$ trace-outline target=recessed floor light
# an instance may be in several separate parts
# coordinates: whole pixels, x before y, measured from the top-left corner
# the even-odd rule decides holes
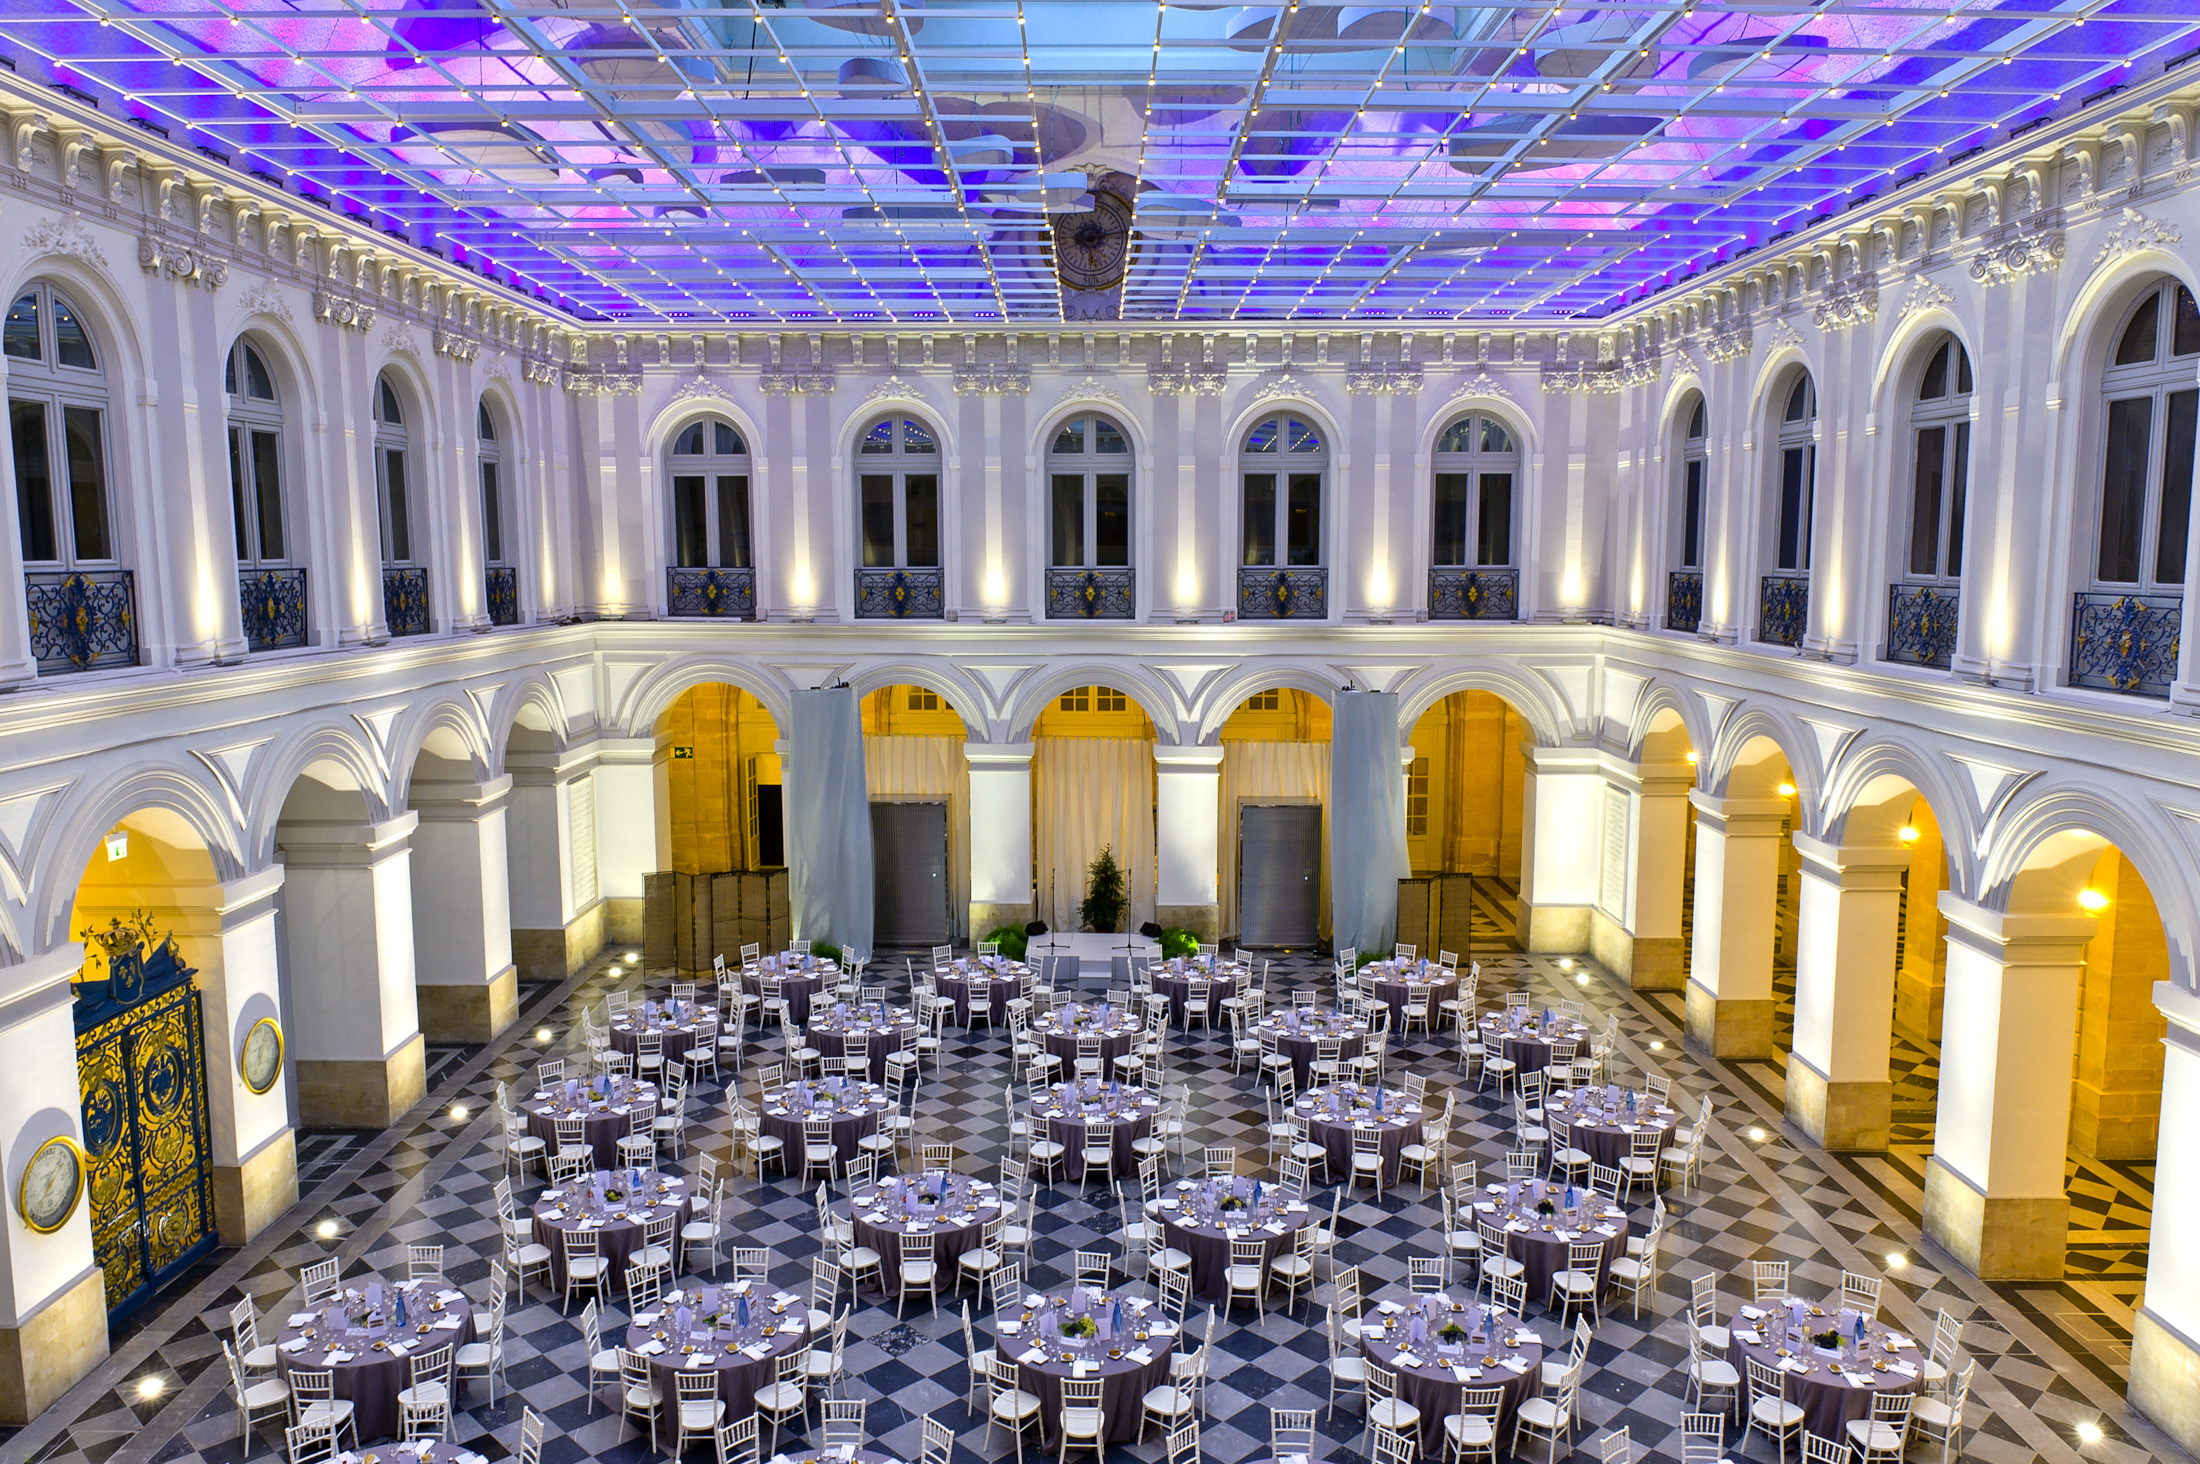
[[[315,1232],[317,1237],[326,1240],[335,1238],[339,1230],[338,1222],[333,1219],[326,1219],[318,1223]]]
[[[2097,1423],[2089,1421],[2078,1424],[2076,1431],[2081,1442],[2089,1444],[2100,1442],[2104,1436],[2103,1431]]]
[[[1888,1253],[1885,1259],[1887,1266],[1891,1269],[1903,1269],[1907,1264],[1907,1256],[1900,1252]]]
[[[1662,1052],[1666,1045],[1660,1040],[1653,1040],[1649,1045],[1650,1051]]]
[[[151,1399],[159,1397],[166,1389],[165,1380],[159,1376],[146,1376],[138,1382],[136,1392],[141,1399]]]
[[[454,1104],[450,1110],[450,1116],[456,1121],[464,1121],[468,1115],[468,1108],[462,1104]]]
[[[538,1042],[548,1043],[552,1038],[552,1034],[551,1029],[544,1027],[537,1030],[535,1037]]]
[[[1753,1126],[1749,1131],[1749,1136],[1752,1142],[1759,1143],[1765,1142],[1769,1136],[1764,1128]]]

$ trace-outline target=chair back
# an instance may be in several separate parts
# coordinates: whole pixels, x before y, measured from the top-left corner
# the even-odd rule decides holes
[[[1410,1257],[1409,1261],[1408,1292],[1419,1295],[1433,1295],[1443,1292],[1445,1276],[1445,1262],[1439,1258]]]
[[[759,1464],[760,1454],[759,1438],[760,1420],[754,1412],[722,1425],[716,1432],[717,1464]]]
[[[1848,1453],[1845,1441],[1827,1439],[1806,1430],[1802,1442],[1802,1458],[1805,1464],[1847,1464]]]
[[[1681,1457],[1684,1464],[1715,1464],[1724,1456],[1723,1441],[1726,1416],[1716,1413],[1684,1413],[1682,1417]]]
[[[718,1398],[719,1380],[715,1369],[682,1369],[675,1372],[676,1399],[683,1411],[691,1404],[700,1404],[707,1407]]]
[[[1271,1437],[1271,1458],[1279,1460],[1289,1455],[1300,1455],[1311,1461],[1316,1455],[1316,1412],[1312,1410],[1280,1409],[1270,1408]]]
[[[1498,1310],[1519,1317],[1523,1316],[1526,1298],[1526,1281],[1524,1275],[1516,1276],[1494,1275],[1491,1279],[1491,1289]]]
[[[1788,1292],[1789,1274],[1789,1264],[1784,1261],[1757,1261],[1752,1263],[1754,1294],[1753,1300],[1760,1304],[1772,1299],[1785,1298]]]

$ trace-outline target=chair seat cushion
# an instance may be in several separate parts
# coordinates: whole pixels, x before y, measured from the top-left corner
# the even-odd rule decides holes
[[[601,1277],[605,1271],[605,1262],[601,1256],[595,1257],[573,1257],[568,1259],[567,1266],[569,1277]]]
[[[465,1369],[487,1368],[493,1363],[494,1355],[491,1345],[485,1342],[477,1342],[460,1346],[454,1354],[455,1366]]]
[[[1563,1291],[1569,1295],[1596,1295],[1597,1281],[1594,1273],[1570,1271],[1556,1272],[1553,1277],[1554,1288]]]
[[[1188,1270],[1192,1263],[1191,1258],[1187,1253],[1172,1247],[1166,1247],[1150,1256],[1153,1262],[1163,1270],[1172,1271]]]
[[[936,1263],[925,1261],[904,1261],[901,1266],[901,1276],[905,1284],[930,1285],[936,1273]]]
[[[679,1426],[684,1430],[715,1429],[724,1417],[726,1406],[723,1400],[714,1399],[709,1401],[695,1400],[686,1401],[679,1404],[678,1415]]]
[[[248,1410],[256,1410],[282,1405],[289,1399],[290,1391],[286,1382],[271,1379],[254,1384],[247,1388],[243,1401]]]
[[[1277,1256],[1270,1264],[1271,1277],[1293,1279],[1311,1276],[1313,1269],[1313,1262],[1305,1257],[1294,1254]]]
[[[661,1391],[653,1384],[646,1386],[634,1384],[626,1386],[622,1389],[625,1405],[629,1409],[651,1410],[662,1401]]]
[[[1804,1419],[1804,1410],[1798,1405],[1775,1396],[1760,1395],[1751,1402],[1750,1414],[1753,1421],[1782,1431],[1801,1425]]]
[[[1233,1290],[1255,1290],[1260,1286],[1261,1268],[1254,1266],[1233,1265],[1226,1268],[1226,1283]]]
[[[1412,1404],[1395,1399],[1378,1399],[1373,1402],[1368,1413],[1369,1421],[1401,1432],[1418,1424],[1421,1411]]]
[[[754,1395],[757,1407],[777,1413],[786,1413],[804,1407],[806,1391],[800,1384],[775,1383],[756,1389]]]
[[[1912,1405],[1912,1420],[1914,1424],[1923,1426],[1938,1434],[1948,1429],[1954,1423],[1955,1415],[1949,1405],[1942,1399],[1930,1397],[1921,1397]]]
[[[1070,1437],[1095,1437],[1103,1425],[1104,1412],[1100,1409],[1064,1407],[1060,1414],[1060,1425],[1063,1433]]]
[[[1171,1416],[1178,1416],[1190,1410],[1193,1405],[1193,1396],[1189,1390],[1170,1386],[1162,1386],[1151,1389],[1144,1395],[1143,1406],[1150,1413],[1159,1413]]]
[[[263,1344],[246,1353],[240,1361],[247,1370],[267,1370],[277,1366],[279,1356],[273,1344]]]
[[[1738,1389],[1740,1380],[1738,1372],[1731,1364],[1717,1359],[1706,1358],[1695,1366],[1700,1387],[1725,1390]]]
[[[1529,1427],[1549,1432],[1562,1426],[1563,1418],[1552,1398],[1539,1397],[1526,1400],[1519,1407],[1516,1416],[1519,1421]]]
[[[1902,1436],[1892,1426],[1869,1419],[1848,1420],[1845,1426],[1850,1442],[1856,1447],[1875,1452],[1898,1452],[1902,1445]]]
[[[1362,1384],[1366,1381],[1365,1360],[1357,1355],[1342,1354],[1332,1360],[1331,1371],[1337,1381],[1355,1385]]]
[[[1637,1283],[1647,1281],[1650,1273],[1648,1265],[1643,1261],[1633,1258],[1621,1258],[1613,1262],[1610,1268],[1610,1273],[1614,1279],[1630,1283]]]
[[[1038,1414],[1041,1406],[1040,1401],[1035,1395],[1019,1389],[996,1394],[991,1401],[990,1410],[992,1417],[1003,1422],[1015,1423]]]
[[[1001,1257],[998,1252],[982,1248],[978,1248],[964,1253],[959,1259],[960,1267],[965,1270],[983,1272],[991,1269],[1000,1264]]]
[[[1698,1336],[1706,1350],[1721,1352],[1727,1351],[1730,1345],[1730,1334],[1727,1328],[1720,1326],[1702,1326],[1697,1329]]]
[[[1452,1441],[1467,1447],[1483,1447],[1495,1442],[1495,1430],[1491,1420],[1481,1414],[1454,1414],[1446,1417],[1444,1424],[1446,1434]]]

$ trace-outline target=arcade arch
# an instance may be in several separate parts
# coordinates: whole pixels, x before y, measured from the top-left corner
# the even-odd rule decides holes
[[[965,747],[970,732],[952,703],[933,688],[899,683],[864,695],[861,710],[867,791],[871,802],[875,888],[874,941],[879,946],[924,945],[984,936],[970,929],[972,862],[971,778]]]

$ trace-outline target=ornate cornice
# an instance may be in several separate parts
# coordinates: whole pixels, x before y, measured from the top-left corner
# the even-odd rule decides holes
[[[1212,395],[1220,393],[1227,384],[1227,367],[1224,363],[1204,361],[1193,363],[1160,364],[1148,367],[1148,390],[1155,395],[1175,395],[1189,393]]]
[[[1875,319],[1878,310],[1879,296],[1876,276],[1865,274],[1829,285],[1813,313],[1814,323],[1822,330],[1841,330]]]
[[[835,375],[830,369],[774,367],[765,369],[759,376],[761,390],[769,394],[830,394],[836,387]]]
[[[313,312],[316,318],[332,325],[366,331],[371,329],[376,318],[378,306],[374,301],[359,299],[326,291],[316,291],[313,297]]]
[[[470,362],[480,354],[481,345],[478,340],[455,331],[439,329],[433,332],[432,343],[435,353],[463,362]]]
[[[976,365],[956,368],[953,378],[953,388],[958,394],[973,395],[1023,394],[1030,390],[1031,375],[1029,367],[1014,365]]]
[[[1646,354],[1608,362],[1584,363],[1567,366],[1547,366],[1542,373],[1541,384],[1544,390],[1571,393],[1613,394],[1627,388],[1649,384],[1659,379],[1663,370],[1662,355]]]
[[[1347,393],[1407,393],[1419,391],[1424,380],[1420,367],[1394,363],[1386,365],[1370,364],[1347,367],[1345,386]]]

